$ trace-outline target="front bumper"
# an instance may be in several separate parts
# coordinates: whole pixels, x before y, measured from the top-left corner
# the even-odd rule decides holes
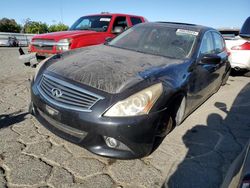
[[[27,54],[23,54],[19,56],[19,60],[22,61],[20,62],[27,66],[31,66],[32,67],[38,64],[37,56],[36,53],[31,53]]]
[[[21,62],[22,63],[26,66],[36,67],[36,66],[41,60],[46,59],[46,58],[51,56],[55,54],[41,54],[36,52],[32,52],[25,54],[20,46],[19,50],[19,54],[20,53],[19,59]]]
[[[232,68],[235,69],[235,68],[238,69],[236,68],[243,70],[250,70],[250,51],[248,50],[231,50],[231,55],[229,56],[229,60]]]
[[[69,141],[81,146],[98,155],[112,158],[125,159],[129,159],[140,158],[148,155],[152,152],[156,133],[162,118],[166,113],[166,109],[161,111],[142,116],[132,117],[116,118],[104,117],[93,112],[81,112],[62,108],[51,104],[42,97],[34,86],[33,86],[31,94],[34,114],[41,124],[57,135]],[[115,148],[108,147],[105,141],[106,137],[114,138],[120,142],[119,146]],[[52,115],[51,110],[58,112]]]

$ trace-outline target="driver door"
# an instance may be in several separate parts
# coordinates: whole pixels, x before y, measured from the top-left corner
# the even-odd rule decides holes
[[[191,74],[189,82],[189,100],[192,106],[196,107],[199,105],[210,96],[218,89],[219,85],[221,82],[221,78],[220,73],[221,63],[212,63],[214,62],[208,63],[210,62],[204,63],[202,62],[202,58],[206,55],[217,55],[215,51],[213,36],[211,31],[208,31],[203,35],[199,51],[196,62]]]

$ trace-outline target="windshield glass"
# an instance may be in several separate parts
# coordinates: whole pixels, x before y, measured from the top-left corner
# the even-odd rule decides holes
[[[111,20],[111,16],[89,16],[85,17],[82,17],[77,20],[71,27],[70,30],[91,30],[96,31],[103,32],[107,31],[109,24]]]
[[[168,27],[160,25],[146,25],[142,24],[131,28],[124,32],[120,35],[112,40],[112,41],[108,44],[112,46],[150,54],[182,59],[190,56],[195,42],[198,34],[198,32],[194,31]]]

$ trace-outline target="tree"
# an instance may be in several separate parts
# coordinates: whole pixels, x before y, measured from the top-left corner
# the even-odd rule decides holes
[[[49,26],[48,30],[50,31],[48,32],[52,32],[63,31],[68,30],[69,27],[66,25],[62,23],[57,23],[59,24],[54,24]]]
[[[27,19],[27,20],[24,26],[24,32],[27,33],[39,34],[43,33],[47,33],[48,31],[48,25],[45,23],[34,21],[30,21],[30,19]]]
[[[21,30],[21,25],[17,24],[15,20],[13,19],[4,18],[0,19],[0,32],[12,32],[19,33]]]

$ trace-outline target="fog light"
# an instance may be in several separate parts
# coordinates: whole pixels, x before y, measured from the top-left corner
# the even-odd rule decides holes
[[[106,143],[108,147],[113,148],[115,148],[119,146],[119,140],[118,142],[115,138],[109,137],[104,137]]]

